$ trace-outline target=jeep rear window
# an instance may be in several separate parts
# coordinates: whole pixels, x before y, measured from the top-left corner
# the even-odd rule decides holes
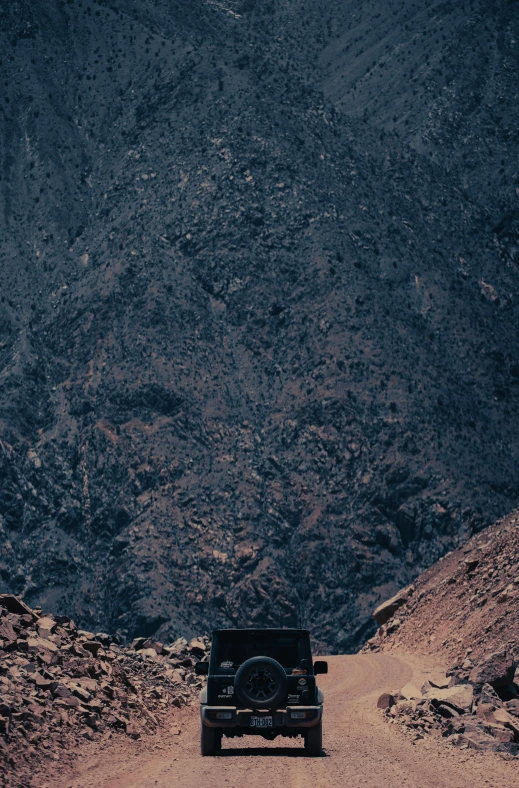
[[[302,659],[310,657],[308,639],[300,636],[271,635],[267,633],[246,633],[242,632],[219,635],[214,645],[214,667],[218,672],[236,668],[248,659],[258,656],[266,656],[275,659],[286,669],[298,667]]]

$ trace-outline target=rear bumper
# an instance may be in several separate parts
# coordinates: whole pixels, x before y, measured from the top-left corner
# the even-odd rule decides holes
[[[293,729],[314,727],[322,720],[323,705],[309,706],[286,707],[286,709],[260,713],[249,710],[239,710],[235,707],[225,706],[214,706],[200,705],[200,712],[202,724],[214,728],[239,728],[245,733],[257,734],[289,728]],[[250,721],[251,716],[260,717],[273,717],[272,726],[264,728],[252,727]],[[305,719],[293,719],[292,713],[306,713]]]

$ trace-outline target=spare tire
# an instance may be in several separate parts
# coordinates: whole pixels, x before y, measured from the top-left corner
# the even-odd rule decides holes
[[[238,669],[235,676],[235,693],[239,701],[245,706],[252,709],[265,708],[275,708],[284,701],[287,689],[287,679],[285,670],[280,663],[270,657],[254,657],[244,662]]]

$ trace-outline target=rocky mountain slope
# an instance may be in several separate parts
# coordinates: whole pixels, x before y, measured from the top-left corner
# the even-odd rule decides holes
[[[413,583],[412,590],[405,595],[406,601],[395,606],[391,613],[367,647],[383,650],[398,649],[409,652],[437,655],[454,667],[469,670],[489,652],[500,648],[516,650],[519,642],[519,513],[515,512],[499,521],[467,542],[461,549],[451,552],[424,573]]]
[[[424,733],[441,734],[457,746],[486,751],[500,751],[519,757],[519,587],[519,513],[515,512],[471,539],[462,549],[450,553],[417,579],[413,585],[377,610],[377,619],[384,622],[375,637],[368,641],[364,651],[393,651],[436,656],[447,669],[447,674],[432,675],[421,689],[408,685],[392,695],[387,693],[378,702],[390,717],[406,726],[414,736],[422,738]]]
[[[206,631],[214,625],[306,625],[331,650],[353,651],[372,631],[371,609],[461,541],[513,508],[518,502],[518,326],[517,19],[513,3],[406,3],[210,2],[17,0],[0,10],[2,97],[0,109],[0,583],[3,591],[23,594],[28,603],[74,617],[84,629],[169,638]],[[489,50],[489,62],[471,53],[476,40]],[[482,93],[472,103],[469,82]],[[431,52],[441,52],[443,74]]]

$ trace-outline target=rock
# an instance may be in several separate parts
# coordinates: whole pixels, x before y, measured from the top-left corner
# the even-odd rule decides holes
[[[479,703],[482,704],[486,703],[499,707],[504,706],[500,698],[497,693],[489,684],[484,684],[479,695]]]
[[[57,622],[52,618],[48,616],[39,619],[37,624],[39,633],[53,634],[57,627]],[[41,636],[45,636],[44,634]]]
[[[4,644],[10,644],[16,642],[17,638],[17,635],[10,621],[6,619],[0,619],[0,637],[4,642]]]
[[[45,677],[38,673],[34,673],[31,677],[31,680],[33,680],[37,688],[45,690],[50,689],[53,683],[53,682]]]
[[[95,640],[87,641],[82,642],[83,649],[93,654],[93,655],[97,655],[100,648],[102,648],[102,643]]]
[[[83,630],[78,630],[77,634],[80,640],[83,641],[90,641],[95,640],[95,636],[92,632]]]
[[[58,646],[53,642],[43,638],[28,638],[27,642],[29,651],[36,652],[36,653],[47,652],[55,653],[59,651]]]
[[[463,717],[457,716],[457,717],[450,719],[447,728],[448,733],[452,735],[452,734],[465,733],[465,722]]]
[[[487,725],[500,726],[504,727],[511,731],[515,739],[519,742],[519,720],[512,715],[504,708],[496,708],[490,704],[479,704],[476,713],[477,717],[482,719]]]
[[[155,641],[151,639],[147,639],[140,648],[143,650],[154,649],[157,654],[162,654],[164,648],[162,643]]]
[[[164,675],[173,683],[177,684],[181,684],[184,680],[184,676],[180,671],[168,669]]]
[[[505,687],[513,682],[515,670],[515,661],[507,651],[493,653],[480,663],[470,672],[469,679],[472,684],[477,685],[481,685],[488,684],[495,689],[501,687]]]
[[[101,632],[95,633],[95,640],[100,642],[104,648],[109,648],[114,641],[114,638],[108,634]]]
[[[391,598],[380,605],[374,611],[373,616],[378,624],[382,625],[389,621],[399,608],[405,605],[414,590],[414,586],[410,586],[398,592],[398,593]]]
[[[495,708],[494,704],[484,703],[480,703],[476,710],[476,715],[486,721],[495,721],[493,715]]]
[[[499,749],[499,745],[493,737],[482,732],[473,731],[475,732],[458,734],[452,737],[451,741],[458,747],[466,746],[470,749],[491,752],[497,752]]]
[[[70,684],[69,687],[71,691],[73,697],[78,698],[82,703],[87,704],[91,699],[91,694],[86,690],[78,685],[74,684]]]
[[[5,608],[8,612],[20,615],[27,615],[31,617],[34,622],[38,617],[27,605],[16,596],[7,594],[0,594],[0,606]]]
[[[519,744],[514,742],[515,743],[505,743],[501,744],[500,751],[508,753],[512,757],[517,758],[519,755]]]
[[[519,701],[518,699],[514,699],[509,701],[505,703],[505,707],[509,713],[517,717],[519,717]]]
[[[135,740],[140,739],[141,735],[132,723],[127,723],[125,727],[126,734],[128,735]]]
[[[430,685],[435,688],[441,689],[445,689],[449,687],[450,682],[451,678],[443,674],[433,674],[426,679]]]
[[[168,647],[171,653],[179,655],[183,652],[186,652],[188,649],[188,643],[186,639],[180,636],[172,645]]]
[[[422,699],[422,692],[416,686],[411,683],[407,683],[400,691],[400,695],[403,699],[407,700],[418,699]]]
[[[459,717],[459,712],[453,708],[449,706],[440,703],[437,708],[437,711],[440,716],[446,719],[453,719]]]
[[[80,706],[80,702],[78,698],[71,695],[70,696],[61,698],[58,702],[59,703],[73,708],[77,708]]]
[[[513,741],[514,735],[512,731],[498,724],[489,723],[485,727],[486,731],[494,738],[498,741],[502,743],[507,743]]]
[[[194,638],[189,643],[188,648],[190,653],[195,655],[201,657],[205,656],[207,650],[205,644],[201,640]]]
[[[496,713],[497,724],[502,724],[513,732],[515,741],[519,743],[519,720],[515,716],[508,714],[506,719],[500,716],[504,714],[503,710],[499,710]]]
[[[445,689],[433,689],[429,690],[426,696],[436,707],[441,704],[449,706],[461,713],[471,712],[473,701],[473,688],[469,685],[459,685],[454,687]]]
[[[385,710],[391,708],[395,703],[395,699],[393,695],[389,693],[383,693],[378,699],[377,704],[377,708]]]
[[[472,572],[479,565],[480,561],[479,559],[475,558],[467,558],[464,562],[465,565],[468,573]]]
[[[72,693],[70,688],[61,683],[56,685],[53,691],[54,698],[55,697],[64,699],[72,697]]]
[[[147,649],[143,649],[139,652],[142,656],[147,658],[149,659],[156,660],[158,657],[157,651],[153,648],[149,648]]]

